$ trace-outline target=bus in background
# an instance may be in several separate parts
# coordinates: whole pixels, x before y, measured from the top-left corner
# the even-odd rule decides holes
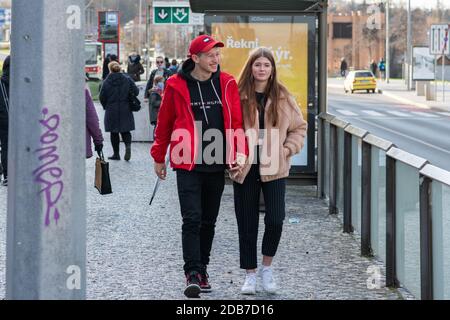
[[[85,72],[90,79],[96,79],[101,80],[102,78],[103,54],[102,53],[102,43],[98,42],[90,41],[85,41]]]

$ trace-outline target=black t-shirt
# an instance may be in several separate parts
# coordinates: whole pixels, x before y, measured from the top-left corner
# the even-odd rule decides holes
[[[265,127],[264,116],[265,118],[265,106],[267,99],[264,93],[262,93],[256,92],[256,100],[258,105],[259,117],[259,124],[260,129],[264,129]]]
[[[259,116],[259,120],[260,138],[262,138],[262,133],[265,128],[265,107],[267,100],[266,94],[262,93],[256,92],[256,99],[258,108]],[[257,163],[259,166],[260,162],[260,150],[261,146],[259,146],[258,145],[256,154],[257,156]]]
[[[195,120],[202,123],[202,130],[200,138],[201,142],[197,155],[195,171],[202,172],[217,172],[224,171],[226,167],[225,163],[226,153],[225,131],[221,97],[222,97],[219,73],[212,75],[211,79],[204,81],[199,81],[190,77],[187,82],[191,100],[191,105]],[[206,148],[215,142],[216,136],[214,134],[211,141],[205,141],[204,136],[208,129],[212,129],[219,130],[223,148],[219,150],[210,147],[205,154]],[[205,160],[205,157],[212,156],[212,159]],[[197,159],[202,156],[201,164]],[[217,154],[218,151],[222,154]]]

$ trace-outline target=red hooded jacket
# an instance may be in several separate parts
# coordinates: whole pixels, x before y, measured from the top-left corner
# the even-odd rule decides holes
[[[167,80],[163,99],[160,107],[155,135],[155,141],[151,149],[151,155],[154,159],[156,163],[165,163],[165,159],[168,146],[170,145],[170,155],[171,167],[177,169],[182,169],[190,171],[194,170],[198,147],[200,142],[196,128],[187,81],[177,74]],[[242,157],[246,157],[248,153],[243,123],[239,92],[235,79],[229,74],[221,72],[220,78],[222,97],[224,124],[226,139],[226,164],[230,165],[242,161]]]

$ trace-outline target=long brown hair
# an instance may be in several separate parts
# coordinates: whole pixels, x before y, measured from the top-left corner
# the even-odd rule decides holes
[[[252,70],[253,65],[257,59],[264,57],[268,59],[272,66],[272,72],[264,92],[265,96],[271,100],[271,102],[266,111],[274,127],[279,123],[279,114],[278,109],[281,99],[288,99],[289,93],[285,86],[278,81],[276,65],[274,57],[272,53],[268,48],[260,47],[251,52],[249,57],[240,75],[238,84],[243,112],[244,119],[248,121],[252,124],[255,123],[257,106],[255,91],[255,81]]]

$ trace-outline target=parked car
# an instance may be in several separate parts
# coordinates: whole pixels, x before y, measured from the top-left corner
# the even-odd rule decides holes
[[[375,93],[377,85],[376,79],[375,78],[371,71],[367,70],[357,70],[353,71],[350,71],[346,78],[344,82],[344,89],[346,93],[350,91],[352,93],[357,90],[365,90],[369,93],[371,92]]]

